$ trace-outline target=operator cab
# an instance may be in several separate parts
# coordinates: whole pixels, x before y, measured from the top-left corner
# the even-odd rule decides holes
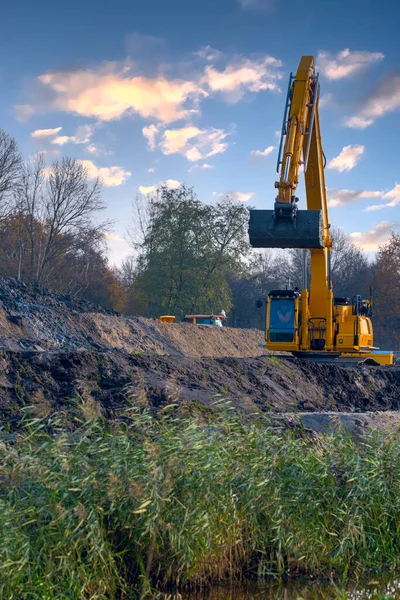
[[[295,338],[297,327],[297,318],[298,292],[291,290],[272,290],[268,296],[268,323],[267,327],[269,334],[269,341],[277,343],[291,343],[295,342]]]

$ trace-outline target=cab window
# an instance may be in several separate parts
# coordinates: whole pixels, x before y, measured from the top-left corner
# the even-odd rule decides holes
[[[210,325],[211,323],[211,318],[209,317],[196,317],[196,323],[199,324],[205,324]]]
[[[294,342],[295,322],[295,305],[294,300],[285,298],[283,299],[272,299],[270,309],[269,337],[271,342]]]

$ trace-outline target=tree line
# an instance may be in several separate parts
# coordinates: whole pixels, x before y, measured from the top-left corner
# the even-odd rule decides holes
[[[179,318],[188,313],[218,313],[222,308],[228,313],[230,326],[265,328],[265,312],[255,307],[255,300],[266,297],[273,288],[303,287],[303,250],[254,251],[247,242],[248,207],[227,197],[213,205],[200,202],[193,189],[182,185],[176,189],[161,186],[154,196],[138,196],[132,204],[132,223],[127,232],[133,253],[117,268],[109,266],[105,233],[112,224],[100,218],[105,208],[101,180],[91,180],[85,166],[74,158],[64,157],[47,166],[41,154],[27,161],[23,159],[13,138],[0,129],[0,274],[66,293],[75,294],[100,305],[128,314],[156,317],[162,314],[172,314]],[[333,247],[332,260],[332,277],[335,296],[369,295],[369,286],[375,286],[374,324],[377,344],[400,350],[400,236],[393,233],[388,243],[382,246],[372,262],[341,229],[332,228]]]

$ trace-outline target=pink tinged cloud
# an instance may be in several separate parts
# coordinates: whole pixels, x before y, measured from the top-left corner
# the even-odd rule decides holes
[[[399,204],[400,204],[400,184],[396,184],[394,188],[382,196],[383,200],[391,200],[390,202],[382,204],[369,206],[365,209],[365,212],[381,210],[387,208],[392,208]]]
[[[327,168],[332,169],[338,170],[340,172],[349,171],[356,166],[364,152],[365,147],[362,145],[350,145],[344,147],[338,156],[334,158],[328,163]]]
[[[244,202],[246,202],[252,198],[255,194],[255,192],[243,192],[235,190],[224,193],[213,192],[213,196],[218,200],[221,200],[228,197],[235,201]]]
[[[267,146],[264,151],[258,150],[254,150],[250,152],[250,155],[255,158],[259,158],[266,157],[270,154],[272,153],[275,148],[274,146]]]
[[[363,199],[378,198],[383,196],[383,191],[361,190],[342,189],[332,188],[328,188],[327,191],[328,206],[335,207],[341,205],[347,205],[355,202],[358,200]]]
[[[71,136],[58,136],[51,140],[51,144],[62,146],[68,143],[78,144],[84,144],[88,143],[91,139],[93,132],[94,127],[89,125],[82,125],[77,128],[75,135]]]
[[[156,193],[158,188],[157,184],[153,184],[155,185],[147,186],[139,186],[139,192],[144,195],[152,195]]]
[[[156,194],[159,188],[164,187],[171,189],[175,189],[181,186],[182,184],[180,181],[172,179],[167,179],[159,184],[155,184],[148,186],[144,186],[142,185],[138,187],[140,193],[144,195],[152,195]]]
[[[354,232],[349,235],[356,246],[368,251],[374,251],[378,250],[380,246],[388,242],[392,232],[398,229],[398,225],[393,222],[384,221],[375,225],[375,227],[369,231],[364,233],[360,232]]]
[[[193,126],[189,126],[177,129],[168,129],[163,132],[160,147],[164,155],[176,154],[177,153],[186,157],[189,162],[194,162],[226,151],[228,144],[225,140],[229,134],[224,130],[213,128],[203,129]]]
[[[133,174],[119,166],[103,167],[98,167],[90,160],[79,160],[78,162],[84,166],[87,172],[88,177],[92,179],[99,178],[105,187],[115,187],[121,185]]]
[[[153,118],[165,124],[198,114],[200,101],[212,94],[222,94],[224,99],[229,102],[238,102],[246,92],[258,92],[264,90],[279,90],[278,82],[282,75],[280,68],[283,63],[270,55],[256,60],[237,57],[220,70],[210,63],[203,71],[195,71],[192,78],[167,78],[164,74],[153,77],[140,75],[132,76],[132,65],[122,67],[117,63],[104,63],[95,70],[55,71],[42,74],[37,79],[37,102],[15,107],[16,117],[24,121],[37,112],[48,109],[67,112],[104,121],[119,119],[124,116],[137,114],[144,118]],[[219,60],[223,54],[207,46],[200,54],[207,60]]]
[[[226,101],[233,103],[238,102],[246,92],[257,92],[265,90],[275,91],[279,91],[278,81],[282,78],[282,73],[278,70],[282,65],[281,61],[271,56],[267,56],[257,61],[248,59],[239,61],[235,64],[228,65],[224,70],[219,70],[212,66],[206,66],[202,82],[207,85],[211,92],[217,92],[222,93]]]
[[[107,63],[103,65],[98,71],[65,71],[46,73],[38,77],[39,83],[54,93],[54,97],[50,103],[51,108],[68,112],[83,116],[97,118],[104,121],[119,119],[126,114],[138,114],[144,118],[154,117],[166,123],[188,116],[188,109],[183,106],[188,99],[196,100],[207,94],[196,82],[177,79],[169,80],[162,76],[155,78],[140,76],[130,77],[128,73],[129,68],[117,69],[116,65]]]
[[[348,77],[356,73],[362,69],[383,59],[385,55],[379,52],[357,51],[351,51],[347,48],[335,54],[323,50],[318,52],[316,60],[317,68],[329,79],[335,80]]]
[[[198,163],[189,168],[188,172],[191,173],[199,169],[206,170],[211,170],[215,168],[215,165],[204,163],[202,164]]]
[[[400,71],[386,73],[379,84],[375,87],[363,103],[362,103],[358,114],[344,118],[344,124],[351,128],[365,129],[374,123],[376,119],[382,117],[388,113],[392,112],[400,107]]]
[[[159,132],[158,128],[153,124],[151,124],[151,125],[143,127],[142,130],[143,135],[147,141],[147,145],[149,150],[154,151],[157,145],[156,140],[157,137]]]
[[[32,132],[31,133],[31,137],[35,139],[42,139],[54,136],[58,134],[61,131],[62,127],[56,127],[58,128],[46,129],[39,129]]]

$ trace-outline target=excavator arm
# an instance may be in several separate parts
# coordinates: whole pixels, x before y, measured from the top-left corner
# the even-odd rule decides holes
[[[253,211],[250,216],[249,232],[251,244],[255,247],[306,248],[318,248],[331,247],[324,179],[324,170],[318,114],[319,86],[318,76],[315,72],[314,60],[312,56],[305,56],[301,60],[296,76],[290,75],[283,120],[282,131],[277,163],[277,172],[281,175],[275,185],[278,191],[273,211]],[[307,211],[299,211],[297,206],[298,200],[295,194],[298,185],[299,173],[303,165],[306,176],[307,200]]]

